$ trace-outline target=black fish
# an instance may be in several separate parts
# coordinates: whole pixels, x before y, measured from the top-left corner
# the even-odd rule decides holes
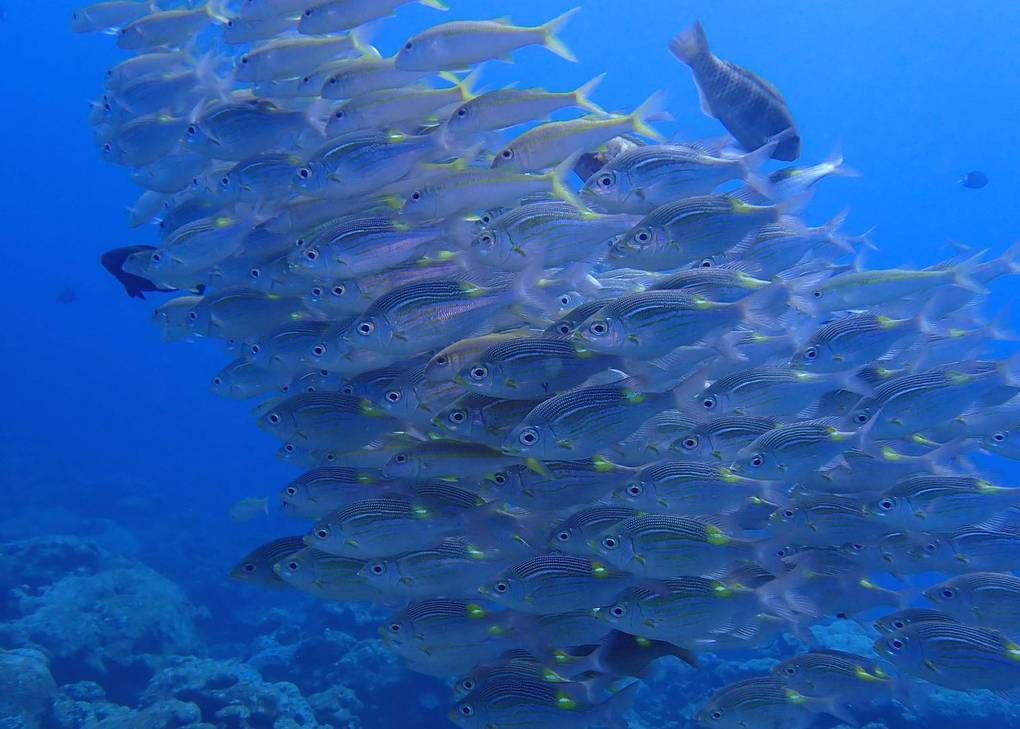
[[[177,289],[161,287],[145,278],[123,271],[123,265],[126,259],[132,254],[139,251],[148,251],[155,250],[154,246],[138,245],[113,249],[102,254],[101,263],[105,269],[120,281],[129,297],[143,299],[145,298],[143,292],[170,292]]]
[[[960,177],[960,184],[967,188],[976,189],[980,189],[984,187],[988,184],[989,180],[986,174],[980,171],[973,170]]]
[[[702,110],[708,115],[719,120],[740,144],[749,150],[757,149],[773,140],[780,140],[772,155],[776,160],[792,161],[800,156],[800,138],[796,126],[782,96],[776,88],[754,73],[729,61],[721,60],[711,53],[705,33],[699,20],[670,41],[670,51],[692,69],[702,102]]]

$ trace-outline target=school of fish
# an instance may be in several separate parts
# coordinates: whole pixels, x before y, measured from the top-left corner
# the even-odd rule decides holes
[[[279,490],[279,508],[294,519],[293,534],[257,547],[232,568],[235,579],[307,592],[327,600],[373,602],[394,612],[378,631],[411,671],[451,679],[453,723],[483,729],[623,726],[634,693],[657,659],[671,655],[696,667],[699,653],[756,650],[789,632],[808,643],[769,674],[722,687],[694,716],[702,727],[806,728],[825,714],[853,723],[854,708],[888,701],[923,702],[925,682],[952,689],[1016,692],[1020,677],[1020,487],[991,482],[974,464],[990,457],[1020,460],[1020,366],[988,353],[1002,333],[980,311],[991,280],[1020,272],[1015,251],[968,253],[924,268],[866,269],[859,256],[871,241],[841,232],[842,217],[812,228],[801,217],[816,182],[848,172],[838,154],[815,165],[765,169],[800,155],[800,134],[780,93],[756,74],[713,54],[699,22],[678,34],[669,50],[692,71],[705,111],[732,135],[716,143],[665,141],[655,126],[669,118],[655,87],[633,111],[609,113],[592,101],[602,75],[574,90],[517,85],[478,93],[485,65],[533,44],[550,50],[549,63],[577,61],[558,35],[575,10],[535,26],[442,17],[386,56],[367,43],[365,28],[394,13],[409,0],[251,0],[193,5],[166,0],[95,3],[72,14],[72,31],[107,31],[129,54],[109,71],[90,116],[101,157],[126,169],[143,191],[131,207],[131,225],[158,223],[158,240],[103,256],[130,294],[175,291],[152,315],[165,340],[221,339],[231,361],[210,379],[213,394],[255,404],[253,423],[280,440],[279,457],[306,471]],[[815,649],[809,627],[836,620],[858,620],[876,637],[870,656]],[[241,522],[265,512],[267,502],[252,497],[236,504],[230,517]],[[921,587],[910,577],[934,573]]]

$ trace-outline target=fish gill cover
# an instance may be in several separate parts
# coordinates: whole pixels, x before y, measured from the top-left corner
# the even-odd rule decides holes
[[[823,713],[853,723],[852,708],[891,701],[920,706],[931,685],[1012,695],[1020,681],[1020,584],[1014,576],[1020,490],[989,482],[970,461],[977,451],[1017,458],[1017,363],[976,358],[996,332],[979,317],[988,282],[1018,272],[1014,253],[965,255],[924,268],[866,269],[861,255],[871,242],[840,231],[841,218],[814,229],[801,220],[816,182],[847,171],[840,157],[768,171],[769,160],[797,161],[801,136],[779,90],[751,71],[714,55],[700,22],[678,33],[669,50],[691,70],[705,111],[732,135],[716,142],[665,140],[655,126],[670,117],[656,89],[633,111],[611,114],[597,105],[598,74],[578,89],[537,89],[536,78],[479,94],[478,70],[529,45],[545,46],[551,64],[577,61],[557,35],[575,10],[531,28],[500,20],[447,20],[411,37],[390,57],[369,45],[370,29],[404,3],[399,0],[246,0],[234,4],[100,3],[74,12],[73,31],[109,31],[132,55],[111,69],[90,118],[102,154],[146,189],[131,209],[135,223],[159,220],[160,244],[116,249],[102,259],[131,295],[179,291],[154,311],[165,340],[222,339],[230,361],[213,379],[213,393],[254,405],[253,424],[280,439],[280,457],[307,471],[280,489],[280,509],[295,518],[294,532],[256,547],[230,571],[234,579],[309,592],[326,600],[372,602],[394,610],[378,631],[411,670],[455,681],[449,718],[465,727],[618,726],[652,662],[670,654],[696,666],[699,653],[753,652],[789,633],[812,643],[811,626],[882,612],[872,655],[815,650],[790,658],[765,675],[722,687],[695,716],[703,726],[808,726]],[[923,595],[937,610],[900,609],[913,594],[877,583],[933,570],[950,576]],[[230,514],[248,520],[269,508],[265,500],[245,499]]]

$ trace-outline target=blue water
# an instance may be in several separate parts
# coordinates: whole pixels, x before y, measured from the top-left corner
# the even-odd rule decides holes
[[[180,585],[193,603],[210,611],[199,626],[208,655],[248,657],[259,630],[250,613],[279,609],[299,620],[315,609],[294,593],[257,591],[225,580],[222,572],[246,550],[295,526],[277,515],[245,524],[229,522],[225,512],[241,496],[273,494],[296,471],[273,458],[277,444],[254,428],[245,403],[217,399],[207,392],[208,381],[224,360],[217,344],[163,344],[148,317],[158,298],[131,301],[97,263],[105,248],[155,241],[154,230],[127,228],[125,208],[138,194],[123,169],[101,163],[87,124],[87,103],[100,89],[105,69],[122,57],[110,38],[70,35],[66,26],[74,2],[7,0],[0,26],[3,174],[0,180],[0,270],[5,281],[0,366],[5,384],[0,426],[1,539],[12,540],[40,534],[76,534],[142,561]],[[721,127],[701,114],[688,71],[666,51],[667,39],[698,16],[718,54],[760,72],[782,90],[802,131],[804,163],[820,160],[838,145],[861,177],[826,180],[809,209],[809,223],[819,224],[846,207],[850,233],[871,229],[880,250],[868,255],[868,265],[927,264],[951,254],[950,240],[999,252],[1020,233],[1015,207],[1020,195],[1020,147],[1015,143],[1020,7],[1014,2],[782,1],[695,2],[580,0],[584,8],[563,35],[582,62],[570,65],[535,47],[518,53],[515,65],[488,64],[482,79],[488,89],[516,79],[538,80],[550,89],[573,88],[599,72],[609,72],[595,98],[604,108],[631,108],[657,89],[665,89],[675,122],[665,126],[684,138],[719,136]],[[379,703],[360,719],[365,727],[400,725],[446,726],[441,713],[423,707],[448,701],[438,682],[404,674],[386,690],[409,699],[405,707]],[[482,18],[511,14],[517,22],[537,23],[569,8],[577,0],[452,0],[453,15]],[[408,34],[445,18],[427,8],[409,5],[371,39],[386,55]],[[313,617],[360,638],[374,633],[347,614]],[[685,705],[685,686],[662,682],[653,703]],[[983,190],[964,189],[956,179],[970,168],[985,171],[992,182]],[[1010,303],[1009,283],[997,283],[991,305]],[[995,463],[1001,481],[1020,481],[1020,473]],[[71,666],[58,682],[94,676]],[[659,727],[685,724],[666,711]],[[57,299],[67,289],[76,295],[68,304]]]

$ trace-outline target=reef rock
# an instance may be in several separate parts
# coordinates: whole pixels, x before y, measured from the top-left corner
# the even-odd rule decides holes
[[[18,649],[0,652],[0,726],[6,727],[9,720],[11,727],[22,727],[26,729],[35,729],[47,726],[46,720],[57,685],[50,673],[47,657],[39,651],[31,649]]]

